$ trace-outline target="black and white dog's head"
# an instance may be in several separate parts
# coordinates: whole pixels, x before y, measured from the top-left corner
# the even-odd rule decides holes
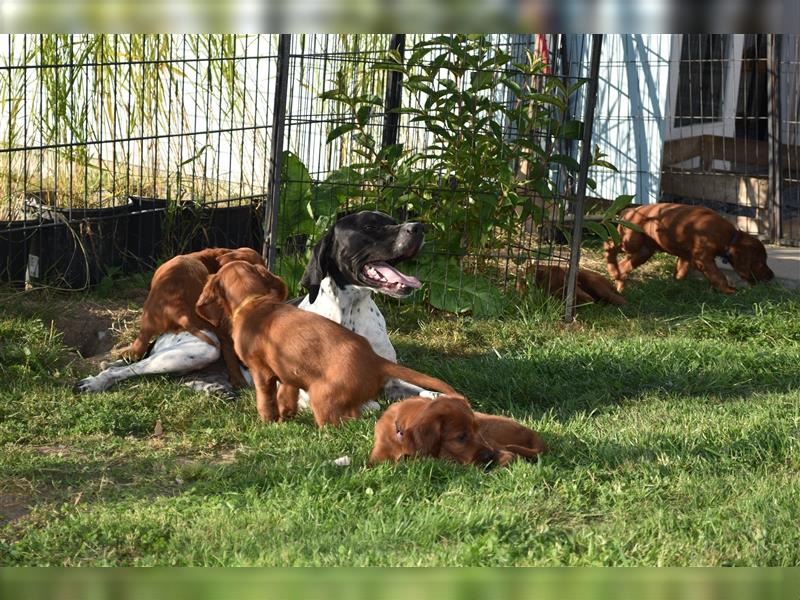
[[[351,285],[363,287],[394,297],[408,296],[421,285],[415,277],[405,275],[393,267],[397,262],[414,257],[424,242],[424,224],[416,222],[397,223],[391,216],[375,211],[363,211],[342,217],[314,247],[311,258],[300,284],[309,290],[309,300],[312,304],[318,295],[321,281],[327,276],[331,277],[339,288]]]

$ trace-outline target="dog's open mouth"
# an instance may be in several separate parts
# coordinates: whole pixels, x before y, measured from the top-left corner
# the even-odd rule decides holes
[[[381,261],[366,263],[362,268],[362,276],[365,282],[382,292],[394,296],[405,296],[410,294],[415,290],[421,287],[421,283],[417,278],[403,274],[388,263]]]

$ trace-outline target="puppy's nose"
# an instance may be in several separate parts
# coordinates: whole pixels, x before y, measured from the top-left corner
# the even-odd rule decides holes
[[[488,449],[484,449],[478,453],[478,457],[479,462],[483,463],[487,463],[491,462],[495,460],[495,454],[492,450]]]
[[[411,222],[403,225],[403,232],[409,235],[414,236],[419,236],[424,234],[424,224],[419,222]]]

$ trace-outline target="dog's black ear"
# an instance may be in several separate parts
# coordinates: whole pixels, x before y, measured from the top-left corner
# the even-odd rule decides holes
[[[334,228],[332,227],[323,238],[319,240],[313,249],[311,258],[302,278],[300,282],[301,286],[309,290],[309,302],[313,304],[317,297],[319,292],[321,281],[327,276],[330,263],[334,237]]]

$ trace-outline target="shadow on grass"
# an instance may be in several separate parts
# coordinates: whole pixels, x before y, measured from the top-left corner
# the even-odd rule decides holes
[[[690,277],[682,281],[677,281],[668,276],[649,276],[639,281],[632,281],[626,288],[625,296],[629,304],[623,311],[630,316],[640,315],[645,316],[649,315],[667,317],[696,315],[702,307],[723,311],[745,313],[751,311],[754,304],[769,303],[773,305],[796,305],[800,298],[800,292],[771,283],[742,287],[733,294],[724,294],[714,290],[706,280]]]
[[[415,368],[444,379],[469,398],[476,409],[537,418],[548,411],[562,419],[568,419],[572,414],[637,400],[647,395],[712,396],[723,400],[747,397],[757,393],[784,392],[800,389],[800,347],[790,351],[779,348],[767,348],[757,345],[720,344],[713,340],[698,341],[684,338],[636,339],[621,341],[598,338],[572,344],[554,343],[529,349],[526,356],[502,356],[490,351],[479,355],[443,358],[431,350],[410,344],[403,344],[398,348],[402,354],[413,355]]]

